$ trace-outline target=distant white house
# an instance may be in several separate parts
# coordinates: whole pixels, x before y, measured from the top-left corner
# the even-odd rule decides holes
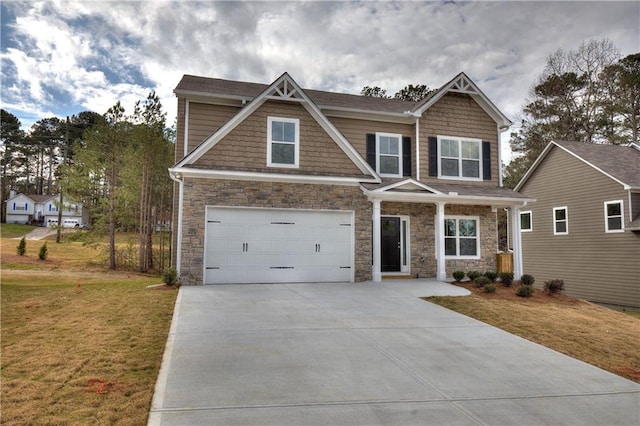
[[[6,223],[30,224],[42,226],[54,226],[58,225],[59,204],[60,195],[26,195],[21,193],[17,194],[13,190],[7,202],[7,210]],[[62,213],[62,226],[67,228],[80,227],[86,224],[85,218],[86,216],[81,203],[64,201],[64,207]]]

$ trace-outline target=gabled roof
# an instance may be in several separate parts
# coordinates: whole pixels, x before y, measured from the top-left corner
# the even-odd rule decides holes
[[[472,97],[495,122],[502,127],[509,127],[512,123],[489,99],[465,73],[462,72],[429,96],[426,97],[416,105],[413,111],[415,115],[421,115],[426,110],[437,102],[448,92],[466,94]]]
[[[532,175],[540,164],[553,148],[557,148],[563,150],[591,167],[622,185],[626,189],[640,189],[640,146],[635,144],[623,145],[616,145],[563,141],[552,141],[545,148],[514,189],[518,191]]]
[[[29,194],[19,193],[14,196],[10,198],[7,199],[7,202],[11,200],[20,196],[26,197],[30,199],[36,203],[43,203],[51,199],[58,197],[58,195],[43,195]]]
[[[406,115],[405,112],[412,110],[417,103],[395,99],[389,99],[308,89],[302,89],[305,93],[318,107],[323,108],[350,110],[358,110],[401,115]],[[251,101],[270,86],[265,84],[218,79],[189,75],[184,75],[178,85],[174,90],[174,94],[184,94],[201,95],[246,101]]]
[[[466,94],[470,96],[502,127],[508,127],[513,123],[496,107],[467,75],[462,72],[418,103],[395,99],[389,99],[308,89],[301,89],[315,105],[321,109],[328,109],[348,111],[357,111],[380,114],[386,114],[405,117],[410,116],[419,116],[449,92]],[[217,97],[239,101],[248,102],[254,99],[267,89],[269,85],[195,76],[191,75],[185,75],[174,90],[175,94]]]
[[[290,77],[288,73],[284,73],[270,85],[265,88],[217,131],[206,139],[190,153],[173,167],[174,169],[186,166],[195,162],[227,135],[237,126],[266,102],[270,100],[291,101],[300,103],[350,159],[359,170],[365,175],[374,176],[377,180],[377,174],[320,110],[299,85]],[[231,84],[231,88],[238,86]]]

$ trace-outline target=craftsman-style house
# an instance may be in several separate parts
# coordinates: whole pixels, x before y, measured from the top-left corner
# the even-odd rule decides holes
[[[176,184],[174,219],[174,260],[183,284],[361,281],[379,281],[385,276],[434,277],[443,280],[455,270],[494,270],[497,245],[496,211],[508,207],[514,219],[529,200],[526,196],[501,187],[500,135],[511,123],[463,72],[418,103],[304,89],[286,72],[269,85],[185,75],[175,89],[178,102],[176,163],[169,171]],[[517,231],[514,235],[515,275],[523,273]]]
[[[525,272],[534,275],[537,284],[552,279],[564,279],[566,294],[604,304],[640,308],[640,148],[637,144],[623,145],[610,145],[560,141],[549,143],[516,187],[517,191],[536,199],[520,212],[521,238]]]

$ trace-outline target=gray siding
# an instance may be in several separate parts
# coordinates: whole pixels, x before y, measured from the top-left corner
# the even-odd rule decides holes
[[[621,185],[555,146],[522,188],[520,192],[538,200],[522,210],[532,210],[533,231],[522,233],[524,272],[535,276],[537,286],[543,286],[544,281],[551,279],[564,279],[567,294],[596,302],[627,306],[640,306],[640,233],[605,233],[604,201],[624,200],[625,216],[628,212],[629,196]],[[568,235],[553,235],[553,207],[568,206]]]

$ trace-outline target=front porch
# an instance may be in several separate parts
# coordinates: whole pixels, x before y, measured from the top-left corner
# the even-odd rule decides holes
[[[444,282],[455,270],[497,270],[496,255],[498,251],[497,218],[496,212],[500,208],[509,208],[511,221],[514,225],[511,234],[513,247],[514,277],[518,280],[522,274],[522,265],[519,224],[519,212],[528,200],[506,189],[481,187],[453,186],[456,190],[445,192],[412,179],[407,179],[380,186],[368,185],[363,191],[372,205],[372,280],[380,283],[385,276],[401,277],[430,277]]]

